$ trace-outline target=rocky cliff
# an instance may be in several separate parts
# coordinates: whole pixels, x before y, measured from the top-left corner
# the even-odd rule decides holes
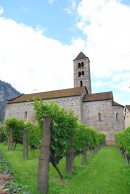
[[[14,88],[11,86],[11,84],[5,82],[0,80],[0,121],[1,123],[4,119],[5,111],[6,101],[19,95],[20,95],[20,92],[19,92]]]

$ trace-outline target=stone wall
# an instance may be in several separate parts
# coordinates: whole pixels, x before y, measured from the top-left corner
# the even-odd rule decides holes
[[[123,107],[121,106],[112,106],[112,100],[105,100],[103,101],[87,102],[83,102],[83,119],[82,119],[85,124],[93,127],[99,131],[104,133],[106,136],[106,144],[109,145],[115,144],[114,143],[114,138],[115,132],[117,132],[121,130],[124,130],[125,126],[123,110]]]
[[[126,107],[125,118],[125,129],[129,127],[130,125],[130,113],[128,109]]]
[[[121,130],[124,130],[125,128],[124,111],[123,113],[124,107],[120,106],[113,106],[113,115],[114,127],[114,131],[117,132]]]
[[[35,120],[35,112],[33,106],[33,102],[24,102],[22,103],[17,103],[11,104],[7,104],[6,109],[5,115],[5,119],[11,118],[15,117],[14,118],[26,120],[32,122],[36,121]]]
[[[106,136],[106,141],[108,145],[109,143],[109,142],[113,141],[114,128],[113,127],[113,115],[112,104],[111,100],[105,100],[103,101],[83,102],[83,122],[87,125],[91,126],[99,131],[104,133]]]
[[[33,102],[24,102],[22,103],[8,104],[6,108],[5,119],[13,117],[20,119],[26,120],[31,122],[35,122],[35,111],[33,106]],[[54,101],[55,102],[60,106],[65,108],[66,109],[73,109],[75,114],[75,115],[79,115],[79,120],[81,120],[81,96],[73,96],[75,97],[71,97],[59,98],[47,100],[43,100],[43,103],[46,102]]]

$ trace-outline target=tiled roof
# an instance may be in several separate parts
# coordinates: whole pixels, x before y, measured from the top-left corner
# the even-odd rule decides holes
[[[129,111],[130,113],[130,105],[126,105],[126,107]]]
[[[83,101],[84,102],[98,101],[105,100],[113,99],[113,95],[112,92],[101,92],[103,93],[98,93],[88,94],[84,96]]]
[[[57,90],[45,92],[37,93],[27,94],[23,94],[18,97],[8,101],[8,104],[15,103],[25,102],[29,101],[33,101],[33,100],[38,98],[45,99],[61,98],[64,97],[76,96],[80,96],[86,88],[84,87],[79,87],[75,88],[72,88],[60,90]]]
[[[112,103],[113,106],[120,106],[124,107],[124,106],[114,101]]]
[[[86,57],[84,53],[80,52],[76,58],[75,57],[74,61],[77,60],[88,58],[89,57]]]

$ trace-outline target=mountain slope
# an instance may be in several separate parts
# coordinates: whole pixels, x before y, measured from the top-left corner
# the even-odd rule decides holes
[[[4,118],[5,112],[6,101],[19,95],[20,95],[20,92],[16,90],[16,89],[11,86],[12,85],[8,83],[0,80],[0,122],[2,122]]]

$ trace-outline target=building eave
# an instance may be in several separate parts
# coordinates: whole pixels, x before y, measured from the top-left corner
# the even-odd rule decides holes
[[[84,87],[79,87],[77,88],[71,88],[67,89],[59,90],[50,91],[37,93],[27,94],[20,95],[20,96],[14,99],[8,101],[7,104],[11,104],[25,102],[31,102],[35,100],[36,99],[48,100],[52,99],[63,98],[68,97],[81,96],[81,95],[85,89],[86,93],[87,93],[87,89]]]
[[[112,106],[120,106],[124,108],[124,106],[114,101],[112,101]]]
[[[82,101],[85,102],[102,101],[105,100],[112,100],[113,99],[113,95],[111,91],[109,92],[96,93],[90,94],[86,94],[83,99]]]

